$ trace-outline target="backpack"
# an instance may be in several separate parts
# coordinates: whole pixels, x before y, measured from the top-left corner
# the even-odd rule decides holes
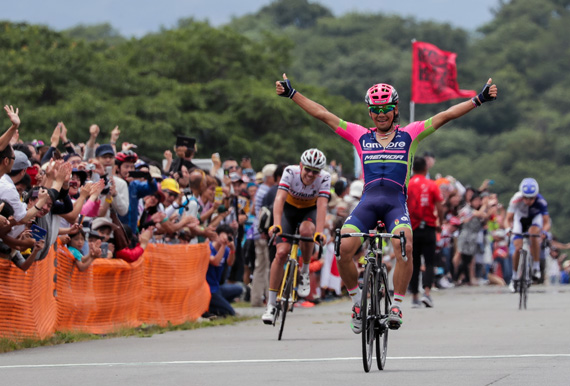
[[[269,206],[261,206],[258,216],[258,231],[263,234],[268,234],[269,229],[273,224],[273,205]]]

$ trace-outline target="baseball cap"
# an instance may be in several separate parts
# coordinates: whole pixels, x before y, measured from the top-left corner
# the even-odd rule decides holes
[[[263,177],[268,177],[273,176],[277,167],[277,165],[275,164],[268,164],[263,167],[262,172]]]
[[[12,168],[12,170],[22,170],[26,169],[32,165],[29,161],[28,157],[23,152],[16,150],[14,152],[14,158],[15,156],[14,162]]]
[[[91,224],[91,230],[96,230],[104,226],[108,226],[112,228],[113,228],[113,222],[107,218],[105,217],[98,217],[94,219],[93,220]]]
[[[115,152],[113,148],[110,144],[100,144],[96,149],[95,153],[96,157],[100,157],[106,155],[106,154],[110,154],[115,155]]]
[[[167,190],[180,194],[180,192],[179,185],[177,181],[171,178],[166,178],[168,179],[164,179],[161,183],[161,187],[163,191]]]
[[[163,177],[161,172],[159,168],[158,167],[154,165],[150,165],[149,168],[149,172],[152,178],[159,179],[163,180],[162,179]]]

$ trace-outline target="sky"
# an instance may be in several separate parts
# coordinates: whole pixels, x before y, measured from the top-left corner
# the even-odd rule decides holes
[[[46,25],[56,30],[66,29],[80,24],[89,25],[108,22],[125,37],[139,37],[151,32],[155,32],[162,28],[174,28],[178,19],[191,17],[201,21],[208,20],[212,26],[219,26],[229,22],[231,18],[257,12],[261,7],[270,4],[273,0],[109,0],[18,0],[1,7],[0,20]],[[330,9],[336,17],[352,11],[393,14],[407,17],[411,16],[422,21],[431,20],[473,30],[491,20],[493,16],[491,9],[498,6],[499,0],[373,0],[321,0],[317,2]],[[8,1],[0,0],[1,4]]]

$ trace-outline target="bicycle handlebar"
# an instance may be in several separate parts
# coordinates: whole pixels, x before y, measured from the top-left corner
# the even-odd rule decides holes
[[[361,237],[365,239],[371,239],[377,237],[384,238],[388,239],[395,238],[400,240],[401,250],[402,259],[406,262],[408,261],[405,250],[406,248],[406,239],[405,235],[403,231],[401,231],[399,236],[389,233],[381,233],[377,232],[371,233],[355,232],[340,234],[340,230],[338,227],[335,232],[335,252],[336,256],[340,256],[340,242],[342,238],[355,237]]]
[[[269,240],[268,243],[269,246],[273,244],[276,237],[279,236],[284,238],[290,241],[296,241],[315,242],[313,238],[309,237],[305,237],[297,234],[275,233],[273,233],[273,234]],[[319,246],[318,260],[320,260],[322,255],[323,247],[323,245],[321,241],[317,242],[316,242]]]
[[[509,232],[508,237],[508,244],[506,245],[510,245],[511,243],[511,237],[514,236],[521,236],[522,238],[541,237],[541,234],[531,234],[527,232],[519,233]]]

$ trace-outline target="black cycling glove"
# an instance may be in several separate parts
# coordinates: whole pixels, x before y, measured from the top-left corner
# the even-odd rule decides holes
[[[479,95],[477,96],[478,102],[479,100],[478,106],[483,103],[490,101],[494,101],[497,97],[491,97],[489,92],[491,84],[486,83],[483,89]]]
[[[284,97],[293,98],[293,97],[297,91],[292,87],[290,82],[289,79],[287,79],[283,81],[280,81],[281,84],[284,88],[284,92],[278,95]]]

